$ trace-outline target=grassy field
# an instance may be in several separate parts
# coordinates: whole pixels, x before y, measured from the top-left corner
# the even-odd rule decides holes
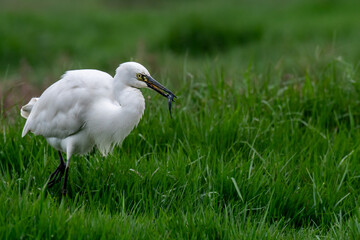
[[[127,1],[121,4],[115,1],[62,2],[34,0],[30,3],[21,1],[0,1],[0,84],[1,88],[0,171],[0,238],[5,239],[213,239],[360,239],[360,81],[359,77],[360,35],[359,1],[247,1],[218,3],[214,1],[184,1],[181,5],[165,1]],[[143,90],[147,103],[145,113],[139,125],[113,153],[105,158],[97,151],[85,157],[74,156],[70,166],[70,195],[64,199],[60,195],[60,183],[50,190],[45,187],[48,176],[58,165],[58,154],[41,138],[30,134],[21,139],[21,133],[25,120],[19,117],[19,106],[40,93],[67,69],[94,68],[113,73],[118,64],[129,60],[139,61],[149,69],[151,74],[179,97],[173,105],[173,120],[169,116],[166,100],[149,90]]]

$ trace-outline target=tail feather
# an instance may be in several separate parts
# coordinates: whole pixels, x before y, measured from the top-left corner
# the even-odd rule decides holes
[[[21,116],[25,118],[26,120],[30,114],[32,109],[36,102],[37,102],[38,98],[33,98],[27,103],[29,104],[24,105],[21,109]]]
[[[38,98],[32,98],[29,102],[28,104],[24,105],[21,109],[21,116],[25,118],[26,119],[28,118],[32,110],[34,105],[35,105],[38,100]],[[29,130],[28,129],[28,122],[27,120],[23,129],[22,136],[23,138],[26,135]]]

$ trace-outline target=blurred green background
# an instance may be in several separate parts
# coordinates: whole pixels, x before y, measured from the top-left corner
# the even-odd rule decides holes
[[[357,62],[360,57],[360,47],[358,43],[360,35],[359,1],[311,0],[239,1],[147,1],[143,0],[131,1],[100,0],[78,1],[39,1],[0,0],[0,71],[1,97],[6,109],[18,100],[22,102],[36,92],[32,87],[24,86],[24,82],[38,85],[45,83],[42,89],[50,83],[56,81],[63,72],[69,69],[92,68],[103,70],[113,74],[119,63],[126,61],[133,60],[143,63],[160,81],[162,76],[170,76],[165,81],[171,81],[179,89],[183,83],[173,80],[172,76],[184,76],[184,65],[189,73],[203,72],[205,67],[218,67],[230,74],[237,74],[247,69],[249,65],[265,71],[271,69],[280,70],[285,77],[295,73],[303,73],[323,66],[335,59],[341,59],[350,62]],[[17,89],[6,82],[16,83],[22,86]]]

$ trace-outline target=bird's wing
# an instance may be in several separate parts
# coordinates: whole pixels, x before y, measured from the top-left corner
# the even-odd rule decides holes
[[[24,127],[22,135],[24,136],[29,130],[37,135],[41,135],[45,137],[51,137],[64,138],[76,133],[86,126],[86,119],[87,111],[94,102],[99,98],[110,97],[112,89],[112,84],[113,78],[107,73],[95,70],[76,70],[66,72],[61,79],[45,90],[33,107]]]

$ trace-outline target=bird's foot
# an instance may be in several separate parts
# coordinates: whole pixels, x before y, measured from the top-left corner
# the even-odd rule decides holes
[[[49,188],[53,187],[55,184],[55,183],[59,182],[64,174],[65,169],[65,165],[62,163],[60,163],[60,164],[53,173],[49,176],[49,180],[47,186]]]
[[[63,187],[61,191],[62,195],[65,196],[67,195],[67,189]]]

